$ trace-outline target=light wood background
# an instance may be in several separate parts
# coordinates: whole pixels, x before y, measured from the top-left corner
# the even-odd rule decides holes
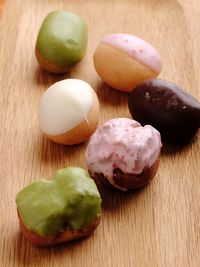
[[[15,203],[15,197],[18,191],[33,180],[40,178],[51,178],[57,169],[70,165],[74,165],[86,167],[84,152],[86,144],[70,147],[60,146],[52,143],[42,136],[39,130],[37,115],[38,102],[42,94],[48,86],[57,81],[67,77],[76,77],[88,81],[97,92],[101,106],[101,123],[112,117],[130,117],[127,107],[127,95],[113,90],[100,81],[93,67],[92,56],[98,42],[103,35],[110,32],[128,32],[144,38],[153,44],[160,52],[163,62],[163,71],[160,77],[170,80],[183,86],[196,97],[200,100],[200,9],[199,0],[93,0],[25,0],[6,0],[0,15],[0,158],[1,165],[0,170],[0,266],[5,267],[19,266],[64,267],[98,267],[102,266],[115,267],[175,267],[200,267],[200,176],[199,171],[200,135],[190,145],[180,150],[173,148],[163,149],[158,173],[152,183],[147,187],[134,193],[124,193],[105,191],[101,192],[103,199],[103,215],[101,223],[93,235],[86,239],[59,246],[46,249],[35,248],[20,235]],[[49,11],[63,9],[78,13],[86,19],[89,27],[89,40],[86,58],[67,75],[52,75],[41,71],[37,64],[34,54],[35,40],[42,21]]]

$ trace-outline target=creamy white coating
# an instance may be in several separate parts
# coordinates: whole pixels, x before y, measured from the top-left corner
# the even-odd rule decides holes
[[[93,95],[93,90],[89,84],[82,80],[76,79],[68,79],[57,82],[51,86],[45,91],[40,100],[38,114],[40,127],[43,133],[51,136],[55,136],[64,134],[77,126],[84,121],[87,120],[87,116],[93,105],[94,100]]]
[[[161,143],[160,133],[156,129],[149,125],[143,127],[136,121],[125,118],[116,118],[108,121],[92,135],[86,151],[86,158],[89,170],[92,176],[96,173],[102,173],[114,187],[123,190],[127,189],[117,186],[113,179],[113,173],[114,169],[119,168],[125,173],[138,174],[142,173],[143,170],[152,166],[158,158],[162,144]]]

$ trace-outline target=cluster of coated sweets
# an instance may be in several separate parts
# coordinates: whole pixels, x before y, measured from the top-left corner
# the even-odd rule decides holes
[[[66,79],[54,84],[42,95],[39,106],[39,122],[42,132],[53,141],[61,144],[70,145],[77,144],[85,141],[91,137],[85,153],[89,172],[81,168],[71,167],[59,170],[51,181],[41,179],[30,184],[17,194],[16,201],[21,229],[25,237],[37,246],[48,246],[87,236],[97,227],[101,216],[101,198],[95,183],[113,187],[121,190],[134,189],[144,186],[155,176],[158,166],[161,147],[161,138],[176,143],[187,143],[196,133],[200,124],[200,103],[190,95],[173,83],[163,80],[155,79],[161,71],[161,61],[158,52],[148,43],[132,35],[119,33],[106,35],[97,47],[94,56],[94,66],[101,78],[110,86],[121,91],[130,92],[128,104],[130,112],[134,120],[126,118],[117,118],[109,120],[96,130],[99,118],[99,103],[95,92],[88,83],[77,79]],[[36,45],[36,56],[41,67],[49,72],[60,73],[66,72],[83,58],[86,50],[87,42],[87,27],[83,19],[75,14],[62,11],[49,13],[41,26]]]

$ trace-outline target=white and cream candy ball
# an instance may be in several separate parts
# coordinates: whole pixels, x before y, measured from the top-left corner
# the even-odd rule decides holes
[[[118,90],[128,92],[132,91],[136,85],[145,80],[151,79],[157,77],[161,71],[161,59],[159,54],[153,46],[147,42],[135,36],[129,34],[121,33],[117,33],[113,34],[109,34],[103,37],[96,49],[93,57],[94,61],[94,65],[97,72],[104,82],[105,82],[110,86]]]
[[[92,134],[96,129],[99,119],[99,102],[96,93],[88,83],[82,80],[76,79],[66,79],[55,83],[48,88],[43,94],[40,100],[39,105],[38,118],[39,116],[39,123],[41,130],[48,138],[57,143],[69,145],[77,144],[86,141]]]

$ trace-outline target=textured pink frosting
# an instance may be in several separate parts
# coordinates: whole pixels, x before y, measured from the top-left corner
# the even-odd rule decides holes
[[[135,36],[129,34],[121,33],[118,33],[114,34],[109,34],[104,37],[101,41],[102,42],[111,45],[124,51],[130,55],[133,58],[144,64],[157,73],[161,73],[161,61],[159,53],[158,53],[154,47],[145,41]]]
[[[146,168],[148,168],[152,166],[158,158],[162,144],[161,143],[160,133],[156,129],[149,125],[143,127],[136,121],[125,118],[116,118],[108,121],[92,135],[86,151],[86,159],[89,170],[92,176],[96,173],[102,173],[112,185],[122,190],[127,190],[118,186],[117,186],[113,180],[113,170],[117,168],[121,169],[124,173],[139,174]]]

